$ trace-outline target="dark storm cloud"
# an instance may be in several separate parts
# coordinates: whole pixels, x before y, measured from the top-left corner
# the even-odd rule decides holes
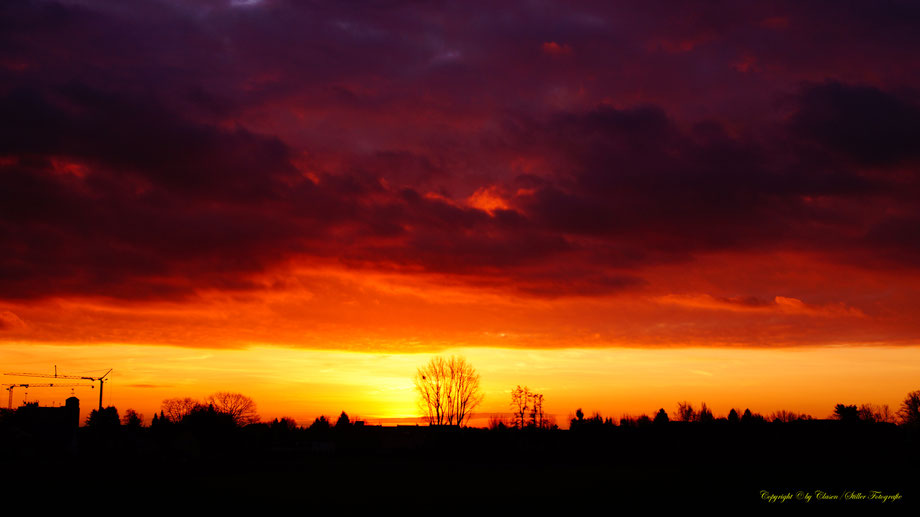
[[[686,252],[724,249],[767,248],[791,244],[804,245],[815,236],[808,226],[819,222],[831,225],[838,216],[841,224],[851,224],[851,219],[832,209],[811,206],[808,199],[830,197],[846,200],[857,199],[893,187],[883,179],[861,174],[859,167],[843,163],[834,168],[806,168],[810,158],[784,148],[785,138],[758,140],[729,137],[718,123],[709,122],[681,131],[661,110],[650,107],[620,110],[602,105],[592,111],[555,117],[545,130],[555,144],[556,160],[570,168],[564,181],[545,183],[523,201],[526,211],[546,226],[568,234],[596,235],[631,243],[641,250],[678,255]],[[798,114],[810,108],[805,102],[796,107]]]
[[[279,176],[295,176],[297,171],[289,164],[288,148],[277,139],[254,135],[243,129],[222,131],[210,126],[194,124],[179,119],[153,99],[127,99],[80,85],[70,85],[56,90],[14,90],[0,100],[0,116],[6,121],[0,131],[0,154],[54,155],[82,161],[96,169],[116,171],[118,176],[135,175],[138,180],[166,188],[179,196],[205,192],[210,197],[269,197],[273,182]]]
[[[96,293],[126,297],[171,296],[192,292],[196,287],[239,288],[252,287],[237,274],[260,271],[323,234],[322,221],[331,223],[349,213],[347,197],[357,193],[354,186],[333,182],[326,188],[341,191],[323,192],[298,174],[289,161],[289,149],[278,140],[239,129],[226,130],[189,122],[153,102],[129,101],[80,86],[52,92],[14,90],[0,101],[2,153],[7,156],[0,175],[3,222],[0,233],[5,248],[15,251],[3,258],[3,290],[8,297]]]
[[[201,289],[242,290],[260,288],[258,275],[293,260],[336,259],[349,267],[441,275],[471,285],[501,288],[533,296],[597,295],[644,286],[643,265],[687,261],[701,252],[807,250],[868,267],[916,265],[917,200],[917,79],[908,65],[919,50],[916,4],[810,3],[677,5],[656,10],[643,3],[557,5],[552,3],[458,4],[258,2],[246,6],[217,1],[109,3],[13,0],[0,5],[0,246],[0,298],[82,295],[145,299],[185,297]],[[488,211],[467,199],[484,189],[499,197]]]
[[[814,143],[832,152],[866,165],[890,165],[901,161],[920,157],[920,147],[918,143],[918,129],[920,125],[920,107],[873,87],[849,85],[830,81],[823,84],[809,86],[803,90],[798,101],[798,108],[792,120],[793,134],[802,140]]]

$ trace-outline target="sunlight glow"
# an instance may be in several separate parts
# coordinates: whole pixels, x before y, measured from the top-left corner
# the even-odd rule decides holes
[[[481,374],[485,400],[479,414],[507,413],[510,390],[520,384],[545,395],[547,409],[562,426],[577,408],[610,416],[653,414],[660,406],[670,413],[678,401],[705,402],[719,416],[734,408],[766,413],[782,409],[808,413],[820,419],[829,415],[835,404],[885,403],[896,409],[904,395],[915,388],[920,372],[920,351],[912,347],[852,347],[767,350],[697,349],[580,349],[538,350],[490,348],[456,348],[439,352],[465,356]],[[229,350],[202,350],[165,346],[131,345],[53,345],[21,343],[2,346],[5,371],[52,373],[54,365],[47,359],[53,357],[60,373],[73,374],[114,367],[103,401],[124,410],[130,407],[151,418],[163,399],[186,396],[201,399],[215,391],[239,391],[254,399],[264,420],[287,415],[306,425],[322,413],[332,418],[344,410],[351,416],[375,423],[393,423],[392,419],[410,419],[419,416],[412,379],[416,371],[433,353],[374,353],[301,349],[261,345]],[[87,388],[76,388],[85,414],[94,407],[98,393]],[[62,402],[70,392],[32,392],[29,400]],[[5,376],[6,382],[28,382]]]

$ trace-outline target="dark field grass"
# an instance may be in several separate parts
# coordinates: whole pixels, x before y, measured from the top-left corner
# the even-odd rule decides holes
[[[629,507],[738,508],[751,506],[769,508],[865,507],[869,511],[918,507],[917,433],[891,425],[844,425],[834,421],[749,426],[684,424],[589,431],[500,431],[415,428],[369,428],[319,434],[300,429],[274,432],[266,426],[222,431],[183,428],[122,430],[104,440],[82,428],[75,443],[50,455],[34,446],[26,453],[7,447],[2,467],[8,474],[7,493],[54,501],[99,497],[122,505],[167,500],[198,507],[401,508],[502,508],[510,510],[601,507],[614,511]],[[882,496],[899,497],[883,503]]]

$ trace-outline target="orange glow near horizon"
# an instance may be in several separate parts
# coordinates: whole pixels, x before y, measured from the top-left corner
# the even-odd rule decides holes
[[[507,414],[510,390],[519,383],[545,395],[547,410],[563,428],[577,407],[617,419],[624,415],[654,414],[660,407],[672,414],[678,401],[705,402],[718,416],[747,408],[766,415],[781,409],[807,413],[817,418],[828,418],[836,403],[889,405],[895,412],[906,393],[915,389],[920,370],[920,349],[913,347],[806,347],[798,348],[745,350],[704,348],[656,349],[555,349],[457,348],[439,352],[466,356],[481,375],[486,398],[472,425],[485,425],[490,414]],[[385,353],[334,351],[257,346],[228,350],[142,345],[86,345],[9,344],[4,346],[4,370],[51,374],[54,361],[62,374],[87,374],[103,366],[115,368],[104,393],[104,405],[135,409],[149,421],[163,399],[178,397],[204,398],[215,391],[238,391],[254,399],[264,420],[287,416],[306,426],[318,415],[336,416],[341,411],[373,423],[390,424],[419,417],[412,380],[416,368],[426,362],[432,353]],[[25,395],[44,404],[62,403],[71,390],[17,390],[14,401],[17,405]],[[96,389],[76,388],[84,418],[98,402]],[[37,381],[32,379],[5,376],[5,383]]]
[[[711,255],[687,264],[666,264],[644,268],[647,285],[604,296],[541,297],[512,292],[514,287],[483,278],[414,273],[355,270],[333,265],[304,265],[265,274],[257,280],[264,288],[239,293],[204,290],[187,299],[160,301],[129,301],[71,297],[21,302],[0,302],[0,322],[3,342],[164,344],[196,348],[237,348],[257,344],[383,352],[414,352],[454,347],[543,348],[668,347],[782,347],[842,345],[918,345],[915,316],[920,306],[913,295],[920,286],[920,278],[902,271],[863,273],[858,268],[824,263],[819,258],[794,254],[775,254],[768,256]]]
[[[55,364],[67,374],[114,367],[112,381],[105,389],[105,403],[137,410],[149,419],[164,399],[185,396],[201,399],[216,391],[237,391],[254,398],[264,419],[287,416],[307,425],[318,415],[334,416],[342,411],[375,422],[410,421],[418,415],[412,384],[413,372],[432,355],[457,353],[466,356],[481,374],[486,397],[475,425],[485,425],[489,413],[508,413],[508,392],[519,383],[545,394],[547,408],[563,426],[576,408],[613,417],[654,413],[660,407],[672,412],[677,401],[706,402],[718,416],[736,407],[766,414],[783,409],[826,418],[836,404],[887,404],[895,411],[906,393],[916,389],[920,365],[915,324],[917,278],[898,272],[859,275],[855,268],[828,265],[806,255],[777,254],[763,257],[712,255],[687,264],[649,266],[644,270],[648,285],[605,296],[544,297],[515,294],[506,286],[456,276],[353,270],[338,266],[297,266],[262,277],[263,289],[240,292],[203,291],[186,300],[133,302],[70,298],[0,303],[0,321],[4,330],[0,353],[4,371],[50,372]],[[32,390],[29,399],[60,403],[69,393]],[[97,393],[78,390],[84,413],[96,405]],[[837,278],[849,278],[846,285],[836,285],[830,297],[823,287]],[[885,285],[885,299],[875,295]],[[10,377],[5,383],[29,381]]]

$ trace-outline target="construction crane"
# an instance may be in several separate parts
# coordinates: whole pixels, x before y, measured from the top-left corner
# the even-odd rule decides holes
[[[13,393],[14,388],[18,387],[22,387],[27,389],[31,388],[48,387],[67,387],[71,388],[76,387],[87,387],[95,388],[95,386],[91,384],[78,384],[70,383],[60,384],[50,383],[36,384],[26,383],[24,384],[4,384],[1,386],[7,386],[7,391],[9,392],[8,409],[12,409]]]
[[[57,372],[57,367],[55,364],[55,374],[20,373],[6,373],[3,375],[30,377],[52,378],[89,380],[93,382],[98,381],[100,390],[99,394],[99,411],[102,411],[103,387],[105,378],[112,370],[111,368],[101,376],[97,377],[87,376],[59,375]]]

